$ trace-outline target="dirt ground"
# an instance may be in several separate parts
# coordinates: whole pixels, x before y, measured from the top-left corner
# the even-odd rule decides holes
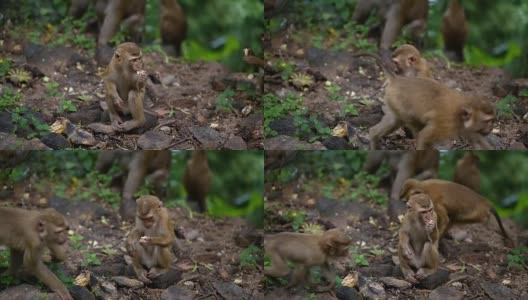
[[[10,70],[27,71],[31,78],[19,83],[9,75],[0,79],[0,93],[12,87],[23,95],[18,104],[27,109],[20,114],[22,120],[15,120],[10,111],[0,112],[0,133],[2,137],[1,148],[20,147],[28,150],[73,148],[96,149],[221,149],[242,150],[263,148],[263,119],[262,106],[255,91],[256,80],[249,73],[233,73],[221,64],[214,62],[189,63],[178,60],[168,60],[158,52],[144,53],[145,68],[150,77],[145,104],[158,118],[148,114],[145,128],[127,133],[97,133],[85,126],[94,122],[107,122],[100,104],[104,101],[104,90],[94,58],[81,49],[35,45],[29,41],[15,38],[7,25],[0,33],[3,45],[0,49],[0,58],[12,61]],[[63,116],[74,125],[73,129],[38,135],[37,124],[51,125]],[[224,106],[217,106],[217,100],[227,88],[235,91]],[[70,100],[78,111],[59,112],[61,100]],[[50,83],[59,83],[57,87],[49,87]]]
[[[311,75],[314,82],[301,88],[288,81],[281,80],[281,70],[271,71],[267,78],[266,92],[282,97],[290,92],[301,95],[302,99],[301,107],[307,109],[308,113],[305,119],[315,117],[321,125],[333,129],[339,124],[348,124],[348,131],[344,137],[331,136],[319,137],[315,125],[310,128],[310,133],[299,133],[292,116],[284,117],[270,123],[269,127],[277,132],[278,136],[266,136],[265,149],[284,149],[289,146],[298,149],[368,149],[368,129],[379,121],[383,115],[381,108],[383,93],[382,85],[384,80],[381,69],[369,58],[351,56],[353,49],[339,52],[309,47],[302,43],[310,39],[310,33],[292,25],[283,31],[267,35],[264,43],[265,57],[272,62],[285,61],[294,65],[294,73]],[[528,80],[522,79],[514,80],[500,68],[482,67],[474,67],[449,63],[443,58],[434,56],[427,59],[436,80],[462,92],[479,94],[496,104],[504,97],[510,94],[518,98],[512,105],[513,116],[500,115],[488,139],[495,149],[514,149],[525,150],[528,143],[528,129],[525,120],[528,109],[528,97],[519,96],[519,92],[528,88]],[[383,139],[381,146],[384,149],[405,149],[414,147],[414,140],[410,138],[401,129]],[[437,146],[441,149],[468,149],[468,144],[461,140]],[[341,88],[338,94],[344,98],[342,101],[332,99],[331,93],[327,90],[329,86]],[[343,117],[343,109],[348,104],[353,104],[357,110],[357,115],[347,114]]]
[[[505,246],[496,223],[468,225],[456,228],[461,232],[467,231],[466,239],[461,241],[450,239],[445,240],[447,255],[445,262],[442,261],[440,270],[421,286],[394,285],[386,283],[382,277],[403,280],[403,276],[394,261],[397,256],[397,226],[389,223],[385,208],[358,199],[354,201],[343,201],[325,198],[318,193],[325,184],[316,180],[307,181],[301,178],[285,184],[266,182],[265,223],[265,234],[292,230],[292,223],[285,216],[289,210],[306,212],[305,222],[318,224],[327,229],[335,227],[345,228],[353,240],[352,245],[356,249],[353,255],[363,254],[368,261],[368,266],[350,265],[353,256],[347,257],[336,273],[341,278],[349,277],[355,278],[349,286],[336,288],[336,294],[311,292],[305,289],[287,290],[277,282],[266,279],[265,296],[271,299],[336,299],[381,299],[527,299],[528,273],[526,269],[511,269],[507,267],[506,256],[511,249]],[[522,231],[509,219],[503,219],[506,229],[513,238],[526,242],[528,235]],[[303,188],[308,185],[312,187],[310,192]]]
[[[125,260],[125,237],[132,225],[119,222],[117,210],[101,201],[80,202],[73,199],[67,200],[47,195],[28,188],[15,190],[3,189],[1,194],[0,206],[22,206],[30,208],[53,207],[65,215],[72,231],[83,239],[75,243],[71,242],[67,261],[57,264],[58,269],[71,278],[89,274],[89,280],[85,280],[85,289],[75,285],[69,289],[75,299],[113,299],[257,299],[262,296],[263,285],[261,263],[253,267],[240,266],[240,253],[254,242],[258,244],[262,242],[261,237],[245,220],[233,218],[214,219],[205,215],[193,214],[191,219],[187,210],[179,207],[169,209],[170,218],[174,221],[178,244],[173,247],[177,258],[170,271],[154,280],[152,284],[146,286],[134,280],[135,276]],[[40,288],[35,280],[30,280],[23,284],[7,288],[0,283],[0,299],[36,299],[37,295],[43,295],[43,299],[56,299],[54,294],[50,293],[46,298],[45,287]],[[101,264],[83,265],[86,253],[97,254]]]

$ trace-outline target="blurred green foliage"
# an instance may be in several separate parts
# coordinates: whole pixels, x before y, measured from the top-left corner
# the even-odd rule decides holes
[[[205,1],[179,0],[187,17],[188,27],[187,37],[183,45],[183,58],[192,61],[200,60],[221,62],[234,71],[249,68],[242,60],[244,47],[251,48],[258,56],[262,53],[260,37],[263,31],[263,4],[261,0],[211,0]],[[84,34],[78,34],[86,32],[86,24],[96,16],[91,8],[88,14],[82,18],[83,22],[74,21],[66,17],[71,0],[52,0],[48,1],[32,0],[5,0],[0,2],[0,25],[4,26],[9,19],[15,24],[22,24],[29,25],[30,29],[29,36],[33,42],[39,42],[38,37],[51,31],[58,34],[56,38],[52,39],[52,44],[71,44],[91,51],[95,45],[95,40],[86,39]],[[161,0],[147,0],[144,46],[160,40],[159,25]],[[117,41],[122,41],[124,36],[118,35]],[[45,26],[52,23],[59,28]]]
[[[528,41],[526,37],[528,33],[528,2],[523,0],[500,1],[490,0],[481,0],[477,1],[461,1],[465,9],[466,17],[470,25],[470,31],[465,50],[466,63],[473,65],[504,66],[515,75],[520,77],[528,75]],[[299,0],[297,1],[288,1],[287,7],[283,11],[288,12],[279,15],[271,20],[268,25],[268,30],[273,31],[279,30],[285,19],[312,32],[312,46],[330,46],[334,50],[349,49],[352,45],[356,48],[374,50],[376,47],[366,42],[365,38],[366,34],[365,27],[351,23],[351,17],[358,0]],[[429,15],[426,48],[433,51],[443,47],[442,35],[439,30],[442,16],[446,9],[449,0],[429,0]],[[367,23],[372,25],[378,23],[373,14]]]
[[[324,197],[347,200],[354,200],[362,198],[383,206],[387,199],[386,195],[379,194],[377,187],[380,178],[371,178],[377,176],[382,177],[388,173],[387,165],[383,165],[373,176],[362,173],[361,169],[368,151],[298,151],[294,161],[287,164],[282,168],[273,170],[267,174],[266,181],[288,184],[295,179],[303,178],[304,188],[310,192],[319,193]],[[500,215],[511,217],[525,226],[528,226],[528,183],[526,176],[528,172],[528,151],[475,151],[480,159],[480,170],[481,194],[493,203]],[[457,160],[461,158],[465,151],[441,151],[439,178],[448,180],[452,180]]]
[[[104,200],[116,207],[121,197],[110,186],[113,176],[122,171],[116,165],[106,174],[101,174],[94,170],[95,163],[97,158],[97,151],[32,151],[28,156],[26,160],[12,168],[6,168],[0,171],[0,182],[10,185],[32,179],[36,181],[36,187],[45,190],[51,190],[56,194],[67,199],[88,201],[93,199]],[[226,216],[230,217],[241,216],[246,217],[257,225],[262,225],[263,207],[264,160],[262,151],[208,151],[209,166],[213,175],[210,191],[208,197],[208,213],[214,216]],[[183,175],[187,161],[190,157],[191,151],[173,151],[172,156],[168,195],[164,202],[172,204],[175,200],[178,204],[185,203],[185,191],[183,185]],[[136,195],[148,194],[153,190],[145,183]]]

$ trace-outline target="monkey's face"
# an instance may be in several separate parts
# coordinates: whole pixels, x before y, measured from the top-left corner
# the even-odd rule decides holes
[[[132,70],[133,71],[135,72],[143,70],[143,63],[141,54],[137,56],[131,56],[129,62],[129,64]]]
[[[155,222],[154,221],[154,217],[152,213],[149,214],[145,216],[139,216],[139,218],[141,221],[144,227],[148,229],[152,228]]]
[[[415,211],[418,215],[425,227],[426,231],[430,232],[434,229],[436,225],[436,221],[434,209],[432,202],[430,198],[427,194],[415,194],[410,197],[407,203],[408,209]]]
[[[327,255],[332,256],[344,256],[348,255],[348,251],[351,240],[341,229],[336,228],[326,231],[323,235],[323,248],[327,254]]]

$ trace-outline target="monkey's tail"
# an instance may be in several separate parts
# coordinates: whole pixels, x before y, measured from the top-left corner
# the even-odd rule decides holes
[[[352,57],[357,57],[366,56],[374,58],[379,66],[383,69],[385,76],[389,78],[393,78],[397,76],[395,73],[381,57],[377,54],[376,54],[369,52],[364,51],[360,51],[353,54],[352,53]]]
[[[508,240],[513,241],[509,235],[506,232],[504,228],[501,220],[495,208],[491,207],[490,211],[491,211],[492,215],[493,214],[496,219],[498,223],[502,233],[504,237],[506,237]]]

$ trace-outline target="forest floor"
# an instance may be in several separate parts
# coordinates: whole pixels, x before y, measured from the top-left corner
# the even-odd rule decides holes
[[[267,96],[265,130],[266,134],[265,149],[368,149],[368,129],[380,121],[383,114],[381,107],[384,81],[381,70],[372,58],[364,57],[352,57],[352,49],[342,51],[328,50],[307,46],[307,42],[313,39],[315,34],[303,29],[291,26],[284,30],[268,35],[264,44],[265,57],[276,67],[267,78],[266,90],[281,101]],[[438,81],[465,93],[475,93],[487,98],[496,105],[499,117],[488,139],[495,149],[525,149],[528,144],[528,126],[526,122],[528,107],[528,79],[513,80],[508,74],[499,68],[479,67],[450,63],[441,56],[425,56],[431,68],[434,78]],[[383,139],[381,147],[385,149],[402,149],[413,148],[414,140],[406,136],[401,129]],[[466,149],[469,145],[461,140],[439,145],[439,149]],[[323,42],[323,47],[330,49],[340,43],[339,37]],[[347,123],[349,131],[337,133],[334,137],[331,131],[337,126],[344,128]],[[297,79],[284,80],[285,72],[301,78]],[[286,107],[279,114],[271,108],[279,105]],[[288,94],[298,95],[288,98]],[[505,96],[512,95],[516,99]]]
[[[237,218],[214,218],[196,213],[190,218],[188,211],[180,207],[168,208],[170,217],[174,224],[178,245],[173,247],[176,257],[171,270],[157,278],[147,286],[136,280],[133,271],[124,258],[126,234],[132,229],[131,224],[122,223],[119,219],[117,210],[102,201],[78,201],[61,199],[33,189],[16,189],[1,190],[0,201],[2,206],[22,206],[27,208],[52,207],[64,214],[74,234],[70,236],[68,257],[65,262],[54,264],[55,271],[64,282],[70,282],[79,275],[85,276],[84,288],[76,285],[70,286],[70,291],[75,299],[101,299],[262,299],[263,288],[261,262],[248,265],[241,264],[241,253],[253,243],[261,244],[261,236],[244,220]],[[0,281],[0,299],[37,299],[38,294],[46,300],[45,288],[35,280],[18,285],[10,284],[6,286],[6,278]],[[95,264],[94,254],[100,262]],[[6,249],[0,245],[0,250]]]
[[[21,39],[10,26],[0,29],[0,39],[3,45],[0,49],[0,64],[7,76],[0,78],[0,94],[4,94],[0,102],[15,101],[15,105],[0,113],[0,132],[1,138],[0,149],[15,145],[20,149],[61,149],[65,148],[110,149],[228,149],[238,150],[263,148],[263,119],[262,106],[255,93],[255,79],[249,73],[233,73],[220,63],[212,62],[192,63],[169,59],[157,51],[144,53],[145,68],[149,74],[151,90],[147,90],[145,106],[159,116],[146,115],[147,122],[144,128],[127,133],[96,133],[86,127],[89,123],[105,121],[101,104],[104,100],[104,89],[94,57],[83,49],[60,46],[47,46],[52,42],[41,36],[41,45],[33,44],[27,39]],[[77,130],[60,132],[60,128],[49,134],[42,125],[52,125],[55,121],[66,122],[62,117],[70,121]],[[16,75],[7,73],[6,65]],[[24,76],[15,76],[26,70]]]
[[[286,184],[267,182],[265,188],[266,193],[265,212],[265,233],[269,234],[285,231],[292,231],[292,220],[286,217],[291,210],[305,216],[304,223],[318,224],[327,229],[335,227],[346,229],[353,242],[351,255],[338,263],[337,274],[341,279],[347,277],[348,286],[336,288],[336,295],[339,300],[350,299],[528,299],[528,273],[526,269],[507,268],[507,256],[511,249],[505,246],[496,222],[492,221],[487,224],[474,224],[457,227],[465,240],[457,241],[450,239],[445,240],[447,255],[438,272],[425,279],[420,286],[412,286],[404,281],[399,266],[394,262],[397,257],[397,233],[399,226],[389,223],[385,208],[359,199],[353,201],[335,200],[351,192],[339,189],[334,191],[335,199],[324,198],[320,194],[326,184],[320,180],[309,180],[300,178]],[[300,288],[288,290],[281,284],[266,278],[265,296],[270,299],[336,299],[331,293],[318,293]],[[515,239],[528,241],[528,233],[520,231],[510,219],[502,219],[507,231]],[[384,194],[389,191],[380,189]]]

